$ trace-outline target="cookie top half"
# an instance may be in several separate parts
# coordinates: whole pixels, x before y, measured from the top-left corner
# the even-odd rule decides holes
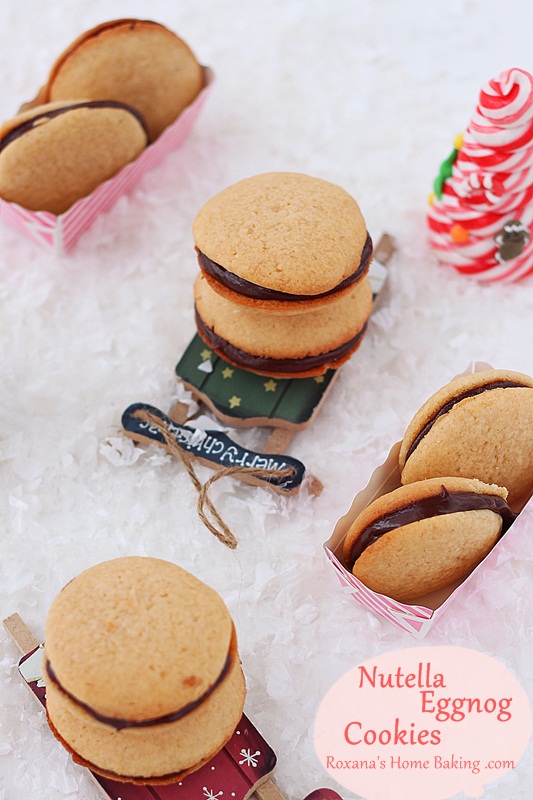
[[[151,140],[155,139],[199,93],[205,82],[204,70],[187,44],[179,37],[163,25],[149,20],[120,19],[104,23],[82,34],[59,56],[52,68],[44,93],[46,101],[81,98],[118,100],[137,108],[145,119]]]
[[[193,234],[196,247],[201,254],[228,273],[230,282],[235,277],[252,286],[307,299],[336,289],[358,269],[367,237],[366,224],[356,201],[344,189],[327,181],[298,173],[272,172],[245,179],[225,189],[213,197],[200,209],[193,223]],[[220,283],[223,279],[217,273],[214,277]],[[237,283],[236,293],[241,293]]]
[[[128,557],[104,562],[85,571],[66,585],[53,602],[45,625],[45,655],[56,683],[77,701],[104,716],[126,720],[148,720],[175,713],[201,698],[215,685],[226,668],[233,636],[232,621],[223,601],[216,592],[175,564],[154,558]]]
[[[141,153],[148,141],[144,121],[136,109],[116,101],[97,101],[79,100],[42,104],[26,111],[0,126],[0,197],[32,210],[62,214],[77,200],[85,196]]]
[[[403,438],[399,459],[403,483],[443,475],[462,475],[505,486],[514,500],[533,488],[533,379],[525,374],[507,370],[486,370],[456,378],[436,392],[423,404],[410,423]]]

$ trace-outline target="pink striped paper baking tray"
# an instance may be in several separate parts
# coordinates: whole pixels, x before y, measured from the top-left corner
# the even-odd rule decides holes
[[[385,462],[374,470],[367,486],[356,495],[349,511],[338,522],[331,537],[324,545],[326,555],[333,565],[342,588],[358,602],[375,613],[387,619],[395,625],[419,639],[423,639],[431,628],[469,584],[477,580],[483,572],[495,569],[499,561],[506,558],[510,553],[528,552],[533,524],[533,497],[531,497],[508,530],[481,563],[464,579],[419,599],[416,604],[401,603],[371,590],[348,570],[342,562],[342,543],[351,524],[367,505],[378,497],[401,486],[398,458],[401,443],[397,442],[392,448]],[[477,362],[469,367],[463,374],[491,368],[488,364]]]

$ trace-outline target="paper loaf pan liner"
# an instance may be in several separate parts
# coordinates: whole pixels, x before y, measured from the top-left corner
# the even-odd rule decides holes
[[[325,553],[335,570],[341,586],[358,602],[375,613],[389,620],[395,625],[418,639],[423,639],[442,614],[471,581],[492,563],[496,563],[511,539],[526,537],[527,528],[533,528],[533,496],[526,504],[513,524],[480,564],[465,578],[437,591],[417,599],[416,603],[405,604],[371,590],[342,564],[342,544],[349,527],[362,510],[378,497],[401,486],[398,458],[401,442],[397,442],[392,448],[385,462],[374,470],[366,487],[356,495],[348,512],[339,519],[329,540],[324,543]],[[493,368],[488,364],[477,362],[462,374],[466,374]]]
[[[184,109],[177,119],[167,127],[155,141],[146,147],[136,159],[126,165],[110,179],[100,184],[93,192],[77,201],[63,214],[57,215],[44,211],[31,211],[19,205],[0,198],[0,219],[17,231],[47,249],[59,252],[69,250],[99,215],[107,210],[124,194],[136,186],[147,172],[160,164],[169,153],[180,147],[191,132],[203,107],[212,85],[214,76],[210,68],[204,68],[205,78],[205,85],[192,103]]]

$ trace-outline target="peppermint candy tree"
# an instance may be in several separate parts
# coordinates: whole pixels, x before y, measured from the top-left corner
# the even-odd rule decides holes
[[[533,118],[533,77],[524,70],[513,67],[487,83],[480,93],[477,107],[465,132],[456,138],[453,151],[442,164],[431,195],[428,216],[430,240],[440,262],[480,281],[516,281],[533,272]]]

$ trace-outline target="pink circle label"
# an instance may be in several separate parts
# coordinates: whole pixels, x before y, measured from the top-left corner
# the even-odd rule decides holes
[[[485,786],[516,767],[528,743],[532,726],[531,713],[527,696],[515,676],[497,660],[477,651],[463,647],[413,647],[379,655],[355,667],[334,684],[320,705],[315,724],[314,740],[317,756],[329,775],[343,786],[368,800],[389,800],[392,795],[399,800],[447,800],[462,791],[469,797],[481,797]]]

